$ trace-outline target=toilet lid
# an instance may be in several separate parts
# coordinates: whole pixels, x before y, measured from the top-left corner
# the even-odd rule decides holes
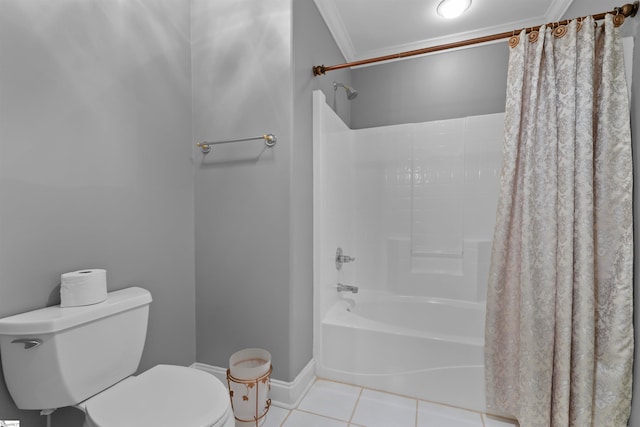
[[[221,421],[225,421],[231,412],[228,392],[221,382],[211,374],[188,367],[165,365],[158,365],[139,375],[128,378],[86,401],[85,408],[87,415],[96,426],[141,427],[207,427],[216,426]]]

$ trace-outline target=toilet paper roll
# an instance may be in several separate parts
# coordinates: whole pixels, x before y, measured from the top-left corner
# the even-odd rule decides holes
[[[107,299],[106,270],[102,269],[87,269],[61,274],[61,287],[60,291],[61,297],[61,307],[68,307],[89,305],[99,303]]]

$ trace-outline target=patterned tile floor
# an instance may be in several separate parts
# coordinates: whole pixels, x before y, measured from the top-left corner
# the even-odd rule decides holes
[[[262,427],[518,427],[516,422],[483,414],[401,396],[372,390],[351,385],[319,379],[318,378],[296,409],[290,410],[272,406]]]

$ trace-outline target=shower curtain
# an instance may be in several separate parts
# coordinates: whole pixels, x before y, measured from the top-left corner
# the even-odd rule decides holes
[[[633,346],[633,293],[632,166],[628,98],[620,36],[610,14],[598,27],[592,18],[572,21],[568,26],[543,26],[539,32],[512,37],[508,76],[503,167],[487,299],[485,356],[488,409],[517,417],[521,427],[609,427],[626,426],[630,411]]]

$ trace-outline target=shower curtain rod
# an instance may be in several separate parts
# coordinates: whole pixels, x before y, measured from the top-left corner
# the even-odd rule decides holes
[[[352,62],[330,66],[320,65],[312,67],[314,76],[324,75],[330,71],[362,65],[409,57],[442,51],[457,48],[504,39],[512,37],[521,31],[516,30],[447,44],[446,44],[414,50]],[[634,17],[638,11],[640,5],[640,1],[636,1],[632,4],[626,4],[620,7],[616,7],[613,11],[592,15],[595,21],[604,19],[607,14],[612,14],[621,18],[616,18],[616,26],[622,25],[626,17]],[[569,24],[570,20],[556,22],[547,24],[555,27]],[[527,27],[526,32],[528,33],[539,30],[543,25],[535,27]],[[587,16],[574,19],[586,19]]]

